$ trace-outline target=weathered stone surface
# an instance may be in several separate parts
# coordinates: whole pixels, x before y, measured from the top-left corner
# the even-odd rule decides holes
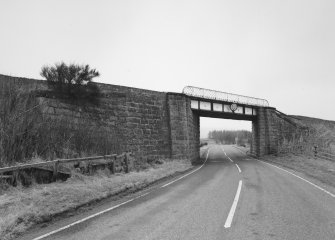
[[[307,134],[308,130],[304,126],[294,122],[287,116],[279,112],[274,108],[258,108],[257,120],[252,123],[252,140],[251,153],[256,156],[261,156],[280,152],[282,148],[289,146],[295,146],[301,144],[304,140],[308,138]]]
[[[191,159],[192,162],[197,162],[199,158],[199,153],[200,123],[200,119],[198,115],[191,110],[190,103],[190,99],[183,95],[179,94],[167,93],[168,102],[168,106],[170,123],[171,139],[171,157],[176,158],[186,158]]]
[[[85,124],[87,128],[103,129],[114,135],[120,147],[118,151],[133,151],[139,159],[176,158],[187,158],[196,163],[199,158],[200,116],[191,109],[191,101],[186,95],[175,93],[166,93],[106,84],[98,84],[102,96],[99,105],[82,106],[46,96],[39,96],[38,101],[41,107],[42,113],[55,119],[65,119],[75,125]],[[304,132],[301,128],[283,117],[273,108],[265,108],[259,107],[257,114],[257,120],[253,121],[252,126],[253,133],[252,138],[251,153],[257,156],[278,152],[284,144],[302,141]],[[48,89],[45,81],[18,78],[0,75],[0,85],[10,81],[26,89],[43,91]]]
[[[102,127],[114,135],[120,146],[119,151],[132,151],[141,159],[147,159],[166,158],[170,157],[170,144],[167,112],[166,93],[106,84],[98,84],[102,94],[100,104],[96,106],[92,105],[81,106],[57,99],[45,97],[39,97],[40,106],[43,114],[52,118],[61,120],[65,120],[74,124],[85,123],[87,128],[96,128],[98,132]],[[41,90],[47,90],[46,82],[29,79],[24,79],[0,75],[0,84],[10,81],[18,85],[24,86],[24,89]]]

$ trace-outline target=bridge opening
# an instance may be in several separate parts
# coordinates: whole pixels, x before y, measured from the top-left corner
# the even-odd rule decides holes
[[[186,95],[188,103],[186,107],[188,110],[186,111],[187,117],[187,129],[189,134],[186,136],[191,159],[199,159],[199,151],[196,150],[200,144],[200,138],[204,137],[207,134],[205,128],[214,125],[221,131],[226,128],[224,126],[224,122],[220,128],[220,123],[212,119],[221,119],[222,122],[227,121],[228,125],[237,127],[236,124],[240,124],[244,130],[248,130],[252,132],[248,142],[251,154],[260,156],[267,152],[270,145],[268,126],[264,126],[267,124],[267,115],[264,115],[264,109],[270,108],[267,100],[228,93],[188,86],[183,89],[183,94]],[[239,121],[234,123],[233,124],[232,120]],[[235,145],[238,139],[234,140]],[[228,127],[230,129],[235,127]],[[199,125],[203,122],[201,126]]]
[[[221,119],[204,117],[200,117],[200,145],[211,144],[215,143],[217,144],[234,145],[238,145],[246,148],[250,148],[251,143],[252,139],[252,122],[250,121],[224,119]]]

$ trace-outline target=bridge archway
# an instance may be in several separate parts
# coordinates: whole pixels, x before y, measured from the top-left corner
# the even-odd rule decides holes
[[[273,152],[276,148],[276,140],[270,132],[271,124],[268,120],[270,112],[276,109],[270,108],[267,100],[211,90],[188,86],[183,89],[183,94],[168,93],[167,97],[170,122],[171,142],[171,157],[174,158],[190,157],[194,163],[199,159],[200,129],[200,117],[206,117],[228,119],[252,121],[252,134],[251,155],[260,156]]]

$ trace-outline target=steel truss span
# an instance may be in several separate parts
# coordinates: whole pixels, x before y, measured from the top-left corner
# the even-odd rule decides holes
[[[222,101],[242,104],[254,106],[269,107],[269,104],[267,100],[258,98],[251,97],[240,95],[229,93],[212,90],[206,89],[190,86],[185,86],[182,93],[188,96],[206,99]]]

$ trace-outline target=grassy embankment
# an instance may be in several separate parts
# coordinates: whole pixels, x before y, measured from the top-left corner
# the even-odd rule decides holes
[[[120,140],[121,137],[116,126],[112,127],[107,125],[102,118],[96,116],[95,112],[101,111],[98,106],[91,103],[84,103],[64,98],[54,99],[52,94],[50,98],[38,96],[52,92],[35,88],[9,81],[0,81],[0,167],[11,166],[21,163],[29,162],[36,157],[45,160],[52,160],[58,158],[72,158],[112,154],[119,154],[128,150],[123,148]],[[62,114],[55,115],[53,108],[47,105],[51,98],[71,113],[70,115]]]
[[[335,161],[326,160],[317,158],[316,159],[310,156],[306,155],[286,154],[282,154],[284,155],[274,156],[274,155],[262,157],[261,160],[267,161],[288,169],[292,170],[300,176],[304,177],[312,182],[325,188],[331,192],[335,194]]]
[[[36,184],[31,187],[27,188],[20,187],[3,190],[0,195],[0,233],[1,239],[10,239],[23,232],[35,224],[50,221],[56,216],[67,212],[76,210],[78,207],[98,201],[114,195],[131,193],[144,188],[153,183],[161,179],[186,171],[192,167],[190,161],[186,160],[177,160],[173,161],[165,161],[161,164],[152,166],[145,170],[138,172],[131,172],[127,174],[122,174],[110,175],[109,172],[100,172],[94,176],[75,175],[65,182],[59,182],[48,184],[38,185]]]
[[[261,160],[268,161],[292,171],[318,185],[323,187],[333,193],[335,193],[335,160],[327,160],[319,158],[314,158],[312,155],[312,149],[315,145],[319,146],[319,150],[335,154],[335,121],[331,121],[307,117],[301,116],[292,116],[297,119],[311,130],[311,135],[310,135],[307,143],[310,145],[306,152],[302,154],[296,154],[292,153],[280,154],[277,156],[273,155],[262,157]],[[247,152],[246,148],[239,148]]]
[[[315,158],[311,156],[311,152],[303,154],[288,154],[281,156],[272,156],[266,157],[266,160],[273,162],[286,168],[291,169],[297,172],[303,173],[304,177],[319,185],[324,187],[329,190],[333,193],[335,193],[335,160],[327,160],[319,158]],[[310,138],[312,144],[319,146],[319,150],[331,153],[335,153],[335,121],[332,121],[320,119],[301,116],[293,116],[298,119],[312,130]]]
[[[297,120],[310,129],[310,135],[305,144],[307,144],[306,152],[302,153],[289,153],[276,155],[265,156],[260,159],[271,162],[279,166],[283,167],[316,184],[323,187],[333,193],[335,193],[335,158],[333,161],[312,157],[312,150],[314,145],[319,146],[319,150],[331,153],[335,153],[335,121],[331,121],[307,117],[301,116],[293,116],[295,121]]]
[[[302,116],[292,116],[296,119],[297,119],[310,129],[312,130],[312,133],[310,137],[313,144],[319,146],[320,149],[327,152],[334,153],[335,155],[335,121],[326,120],[308,117]]]

